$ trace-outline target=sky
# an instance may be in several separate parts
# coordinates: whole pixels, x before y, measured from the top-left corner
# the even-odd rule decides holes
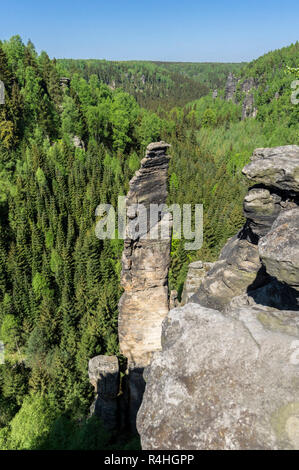
[[[0,39],[5,40],[18,33],[26,43],[29,38],[33,42],[38,52],[45,50],[51,58],[91,58],[113,60],[147,60],[203,62],[208,61],[231,62],[250,61],[269,51],[294,43],[299,39],[299,0],[279,1],[271,0],[204,0],[96,0],[2,0],[0,6]]]

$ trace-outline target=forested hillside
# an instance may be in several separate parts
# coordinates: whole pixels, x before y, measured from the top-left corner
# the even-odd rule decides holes
[[[116,62],[101,60],[82,60],[60,59],[58,63],[60,74],[70,76],[76,73],[88,80],[91,75],[97,75],[99,79],[112,88],[121,87],[136,98],[137,102],[142,106],[155,111],[163,109],[168,110],[175,106],[183,106],[187,103],[208,94],[211,89],[224,86],[228,73],[240,70],[241,64],[209,64],[153,62],[132,61],[128,62]]]
[[[88,360],[96,354],[118,354],[117,325],[117,305],[121,292],[119,282],[122,242],[117,240],[102,241],[95,237],[95,209],[99,203],[108,202],[116,205],[118,196],[127,193],[129,180],[138,168],[146,145],[151,141],[162,139],[172,144],[170,168],[169,201],[180,203],[204,203],[204,246],[199,252],[185,252],[183,241],[173,241],[170,286],[181,291],[188,263],[193,259],[214,260],[225,242],[243,225],[242,201],[247,188],[240,171],[248,160],[254,148],[299,143],[299,106],[291,103],[291,83],[296,77],[296,71],[287,71],[299,65],[299,43],[268,54],[238,70],[232,69],[239,80],[235,100],[224,100],[224,88],[215,99],[209,90],[224,83],[221,69],[212,80],[209,74],[188,77],[169,66],[135,62],[124,66],[102,61],[51,61],[46,53],[37,54],[31,42],[26,45],[16,36],[0,44],[0,79],[5,83],[5,105],[0,105],[0,336],[5,345],[5,363],[0,366],[0,449],[67,448],[117,448],[135,445],[129,436],[107,434],[94,419],[86,421],[93,394],[87,372]],[[241,119],[244,94],[240,88],[244,80],[252,77],[257,81],[254,91],[256,118]],[[65,75],[71,79],[69,85],[59,79]],[[144,86],[136,89],[136,76]]]

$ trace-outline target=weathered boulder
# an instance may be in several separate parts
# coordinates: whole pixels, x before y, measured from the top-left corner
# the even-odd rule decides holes
[[[245,216],[250,222],[250,227],[253,233],[260,237],[265,235],[270,229],[274,221],[280,212],[281,208],[280,203],[282,199],[279,194],[271,193],[269,189],[263,188],[251,188],[245,198],[243,207]]]
[[[234,101],[235,99],[236,87],[237,83],[237,79],[234,75],[234,74],[230,72],[228,76],[225,88],[225,98],[227,101],[232,100]]]
[[[255,183],[261,184],[265,186],[277,188],[284,191],[289,191],[292,193],[299,193],[299,146],[293,145],[271,148],[260,148],[255,150],[251,158],[251,162],[243,168],[243,174],[247,176],[248,179]]]
[[[248,289],[253,289],[264,283],[264,276],[257,246],[245,240],[234,237],[225,245],[222,251],[219,260],[215,262],[202,281],[199,288],[194,295],[190,297],[190,302],[198,303],[206,307],[223,310],[228,303],[236,296],[246,293]]]
[[[265,266],[268,273],[272,276],[294,288],[299,290],[299,207],[297,206],[291,210],[282,211],[273,224],[271,230],[264,237],[260,239],[258,246],[260,256]]]
[[[192,296],[199,288],[204,278],[213,265],[213,263],[202,262],[201,260],[189,263],[187,276],[184,285],[181,298],[181,305],[186,304]]]
[[[90,383],[95,387],[95,399],[90,411],[92,416],[94,414],[100,418],[107,429],[114,429],[117,427],[118,409],[117,397],[119,393],[120,381],[119,367],[118,358],[115,356],[110,356],[98,355],[89,360],[88,370]]]
[[[299,449],[299,390],[298,317],[292,312],[281,312],[279,319],[276,312],[272,317],[268,312],[250,307],[235,310],[228,316],[196,304],[189,303],[183,307],[172,310],[164,321],[162,337],[163,351],[155,353],[146,377],[147,382],[142,405],[138,412],[137,425],[142,440],[142,448],[146,450],[163,449],[183,450],[204,449]]]

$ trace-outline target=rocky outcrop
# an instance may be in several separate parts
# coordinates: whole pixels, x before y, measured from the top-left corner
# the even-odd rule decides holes
[[[259,242],[258,246],[261,259],[267,271],[270,275],[296,289],[299,290],[299,206],[286,211],[282,211],[273,224],[271,230]]]
[[[142,448],[148,450],[160,449],[201,450],[226,449],[299,449],[299,372],[298,335],[299,319],[286,312],[281,312],[281,318],[271,318],[260,309],[244,308],[231,312],[231,316],[225,316],[218,311],[190,303],[184,307],[172,310],[163,325],[163,351],[155,354],[147,378],[147,383],[143,402],[138,414],[138,429],[141,436]]]
[[[272,148],[260,148],[255,150],[251,159],[251,163],[244,167],[243,173],[251,182],[264,185],[265,186],[277,188],[283,191],[288,191],[292,193],[299,193],[299,146],[294,145],[285,146]]]
[[[88,369],[89,379],[95,390],[95,399],[90,411],[92,416],[94,414],[100,418],[107,429],[116,429],[118,424],[118,406],[117,399],[120,389],[120,379],[118,359],[116,356],[106,356],[100,355],[90,359]]]
[[[239,234],[228,241],[221,253],[219,259],[202,279],[198,290],[190,299],[195,302],[210,308],[216,308],[223,311],[233,298],[247,294],[272,281],[273,276],[295,288],[297,285],[293,278],[298,276],[298,271],[296,265],[298,257],[298,240],[297,235],[298,229],[298,219],[295,215],[298,209],[299,159],[299,146],[286,146],[274,148],[255,149],[250,163],[242,171],[250,180],[260,185],[250,189],[244,200],[244,214],[247,219],[246,224]],[[289,218],[287,227],[287,215],[280,215],[294,209],[292,224]],[[280,232],[284,232],[284,251],[278,243],[283,243]],[[280,262],[275,261],[275,252]],[[278,223],[282,228],[275,228]],[[263,238],[271,231],[268,238]],[[286,262],[282,263],[283,256]]]
[[[244,239],[234,237],[226,244],[221,253],[219,260],[215,263],[202,280],[200,287],[197,291],[190,299],[191,302],[199,303],[204,306],[221,310],[235,297],[244,293],[249,289],[253,289],[261,285],[265,282],[265,278],[261,263],[257,246]]]
[[[181,305],[186,304],[192,296],[199,288],[204,278],[213,265],[213,263],[204,263],[201,261],[196,261],[189,264],[187,276],[184,285],[181,298]]]
[[[148,145],[146,156],[141,162],[141,167],[130,182],[130,190],[127,196],[127,210],[130,221],[127,228],[127,235],[132,237],[125,240],[122,263],[121,283],[125,291],[119,303],[119,333],[120,349],[123,355],[138,367],[143,367],[148,365],[152,352],[160,348],[161,324],[168,311],[168,271],[170,260],[170,231],[165,239],[156,238],[150,239],[145,237],[153,227],[149,223],[150,204],[165,204],[167,195],[167,185],[169,156],[165,154],[169,145],[162,142]],[[143,237],[138,237],[134,240],[131,230],[138,216],[138,208],[141,203],[146,208],[147,214],[147,223],[144,229]],[[161,230],[164,223],[168,224],[168,214],[161,214],[160,219],[157,223],[157,233]]]
[[[70,86],[70,81],[72,81],[68,78],[66,77],[62,77],[59,79],[59,83],[64,93]]]
[[[126,200],[128,216],[130,220],[127,227],[122,260],[122,268],[121,283],[125,291],[119,302],[119,327],[118,325],[120,351],[128,360],[128,380],[130,395],[131,424],[135,426],[136,413],[140,404],[144,387],[142,375],[143,370],[149,363],[153,352],[161,349],[161,334],[162,322],[169,310],[168,287],[168,270],[170,262],[170,247],[171,239],[169,214],[162,211],[156,220],[150,220],[151,204],[166,204],[169,155],[165,154],[169,146],[166,142],[151,143],[147,148],[145,157],[141,162],[141,167],[130,182],[130,189]],[[141,205],[143,205],[147,217],[144,226],[140,226]],[[136,237],[134,230],[137,225],[141,234]],[[164,239],[159,235],[162,230],[164,234]]]
[[[258,149],[254,152],[251,163],[244,168],[243,173],[257,185],[249,190],[244,202],[244,213],[248,219],[242,230],[225,245],[218,260],[200,280],[200,287],[185,306],[171,310],[163,323],[162,336],[163,351],[155,353],[146,374],[146,387],[142,404],[138,414],[138,429],[145,449],[299,449],[299,220],[299,179],[298,164],[299,146],[286,146],[269,149]]]
[[[230,72],[228,76],[225,88],[225,100],[229,101],[230,100],[235,101],[235,96],[237,83],[237,79],[234,75],[234,74]]]
[[[241,93],[245,94],[244,98],[242,102],[242,115],[241,119],[243,120],[249,117],[256,117],[257,113],[257,109],[255,106],[253,90],[257,87],[257,84],[253,77],[250,77],[242,81],[234,76],[233,73],[229,73],[226,84],[225,91],[225,98],[228,102],[230,100],[236,103],[237,99],[237,85]]]

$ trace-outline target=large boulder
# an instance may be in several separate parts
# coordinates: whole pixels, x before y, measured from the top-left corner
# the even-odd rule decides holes
[[[252,182],[270,187],[277,188],[284,191],[299,192],[299,146],[292,145],[291,145],[272,148],[259,148],[254,151],[249,164],[244,167],[243,173]]]
[[[231,316],[226,316],[218,311],[190,303],[171,311],[163,324],[162,342],[163,350],[155,354],[146,376],[146,387],[142,404],[138,414],[137,427],[141,437],[142,448],[146,450],[163,449],[167,450],[258,449],[299,449],[299,328],[298,316],[293,312],[281,312],[278,318],[263,309],[251,307],[241,308],[231,312]]]
[[[281,281],[299,290],[299,207],[297,206],[292,209],[281,212],[268,234],[261,238],[258,245],[259,253],[268,273]]]

